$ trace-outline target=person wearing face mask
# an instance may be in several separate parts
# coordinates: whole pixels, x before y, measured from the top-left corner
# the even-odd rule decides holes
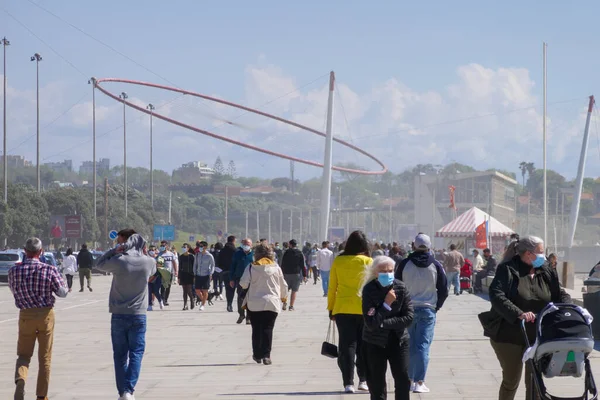
[[[413,319],[413,307],[406,285],[401,281],[394,278],[395,261],[391,258],[386,256],[379,256],[374,259],[372,264],[365,266],[361,293],[364,324],[362,335],[366,365],[368,369],[367,380],[371,400],[387,399],[386,370],[389,362],[395,385],[395,400],[409,400],[411,383],[408,375],[409,353],[409,338],[407,330]]]
[[[200,311],[204,311],[208,296],[208,292],[214,271],[215,271],[215,261],[213,256],[209,251],[207,242],[201,241],[199,249],[199,253],[196,255],[194,265],[195,285],[196,293],[201,302]]]
[[[230,271],[229,284],[231,289],[237,290],[237,301],[239,318],[236,323],[241,324],[246,319],[246,324],[251,325],[250,318],[246,318],[246,310],[243,307],[244,291],[240,285],[240,281],[247,266],[251,264],[253,261],[254,254],[252,250],[252,241],[250,238],[242,239],[242,245],[233,256]]]
[[[195,257],[187,243],[184,243],[181,250],[178,260],[179,260],[179,268],[178,283],[182,286],[183,292],[183,299],[184,303],[183,310],[188,310],[187,301],[189,297],[190,303],[190,308],[193,310],[195,306],[194,296],[192,288],[194,283],[194,269]]]
[[[491,310],[478,316],[484,328],[484,335],[488,337],[501,366],[503,379],[499,391],[499,400],[513,400],[520,383],[523,366],[522,357],[526,347],[521,330],[521,321],[525,321],[526,332],[532,344],[536,339],[535,326],[536,315],[551,302],[558,303],[571,303],[571,298],[560,285],[557,273],[547,264],[543,240],[534,236],[527,236],[511,243],[505,253],[502,263],[497,267],[494,279],[489,288]],[[527,398],[531,398],[533,390],[530,384],[530,379],[525,378]],[[531,375],[530,367],[526,365],[526,378]]]
[[[160,245],[159,252],[158,256],[162,257],[164,261],[164,267],[168,270],[171,275],[171,280],[168,282],[163,282],[163,286],[161,288],[161,296],[163,297],[164,305],[169,306],[168,300],[169,298],[172,283],[178,275],[178,262],[176,254],[171,252],[167,241],[163,240]]]

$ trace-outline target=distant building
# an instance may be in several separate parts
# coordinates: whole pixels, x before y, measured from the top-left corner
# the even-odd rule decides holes
[[[445,176],[441,174],[419,175],[415,177],[414,205],[415,215],[415,223],[420,231],[432,234],[468,209],[476,207],[486,212],[510,228],[516,226],[516,207],[519,200],[515,192],[517,181],[501,173],[494,171],[458,173]],[[450,193],[449,186],[454,186],[456,213],[450,206]]]
[[[25,160],[23,156],[17,155],[8,155],[7,160],[8,167],[11,168],[15,167],[17,168],[28,167],[32,166],[32,162]],[[0,156],[0,164],[3,165],[4,161],[4,155]]]
[[[56,172],[72,172],[73,170],[73,164],[72,160],[65,160],[61,162],[54,162],[44,163],[43,165]]]
[[[214,175],[214,170],[211,168],[205,163],[203,163],[199,161],[193,161],[195,162],[184,163],[180,169],[193,169],[198,170],[201,176],[210,176]]]
[[[101,158],[96,164],[96,168],[97,174],[101,175],[110,172],[110,159],[106,158]],[[84,161],[81,166],[79,170],[80,174],[89,174],[87,175],[93,174],[93,161]]]

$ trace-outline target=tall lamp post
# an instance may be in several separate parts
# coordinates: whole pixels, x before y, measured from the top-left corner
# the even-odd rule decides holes
[[[153,181],[154,183],[153,174],[153,118],[153,111],[155,110],[155,106],[151,103],[146,107],[150,112],[150,173],[151,205],[154,211],[154,192]]]
[[[98,218],[97,217],[97,176],[96,153],[96,125],[95,100],[96,78],[92,77],[88,82],[88,84],[92,84],[92,99],[93,133],[93,201],[94,219]]]
[[[39,62],[43,60],[39,53],[35,53],[30,60],[36,62],[36,104],[37,122],[37,126],[36,130],[37,134],[37,150],[36,154],[37,174],[37,192],[40,193],[41,191],[41,185],[40,162],[40,129],[39,106]]]
[[[4,201],[6,205],[8,201],[8,193],[7,189],[8,173],[7,169],[8,165],[7,152],[7,134],[6,111],[6,91],[7,86],[6,65],[6,47],[11,44],[5,37],[2,39],[2,43],[4,52],[4,56],[3,60],[4,64],[3,81],[3,168],[4,190]]]
[[[125,213],[125,218],[129,217],[128,216],[128,195],[127,172],[127,159],[126,155],[127,150],[126,141],[126,100],[128,96],[126,92],[122,92],[119,97],[123,102],[123,128],[124,140],[123,144],[124,148],[124,191]]]

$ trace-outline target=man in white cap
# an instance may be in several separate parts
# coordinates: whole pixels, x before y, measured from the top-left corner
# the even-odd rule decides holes
[[[429,360],[429,349],[433,339],[437,311],[441,308],[448,295],[447,279],[443,268],[430,251],[431,247],[431,239],[426,235],[420,232],[416,237],[414,243],[414,252],[397,264],[396,278],[404,282],[410,293],[414,309],[414,319],[408,330],[410,336],[409,357],[409,377],[411,381],[411,391],[418,393],[429,393],[428,389],[424,382]]]

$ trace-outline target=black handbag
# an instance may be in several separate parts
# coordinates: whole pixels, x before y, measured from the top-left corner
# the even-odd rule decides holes
[[[330,358],[338,358],[338,348],[336,344],[335,345],[336,329],[335,322],[330,320],[329,326],[326,339],[322,344],[321,353],[324,356]]]
[[[484,336],[494,340],[496,339],[500,331],[503,321],[503,317],[491,310],[478,314],[478,317],[482,326],[484,330]]]

